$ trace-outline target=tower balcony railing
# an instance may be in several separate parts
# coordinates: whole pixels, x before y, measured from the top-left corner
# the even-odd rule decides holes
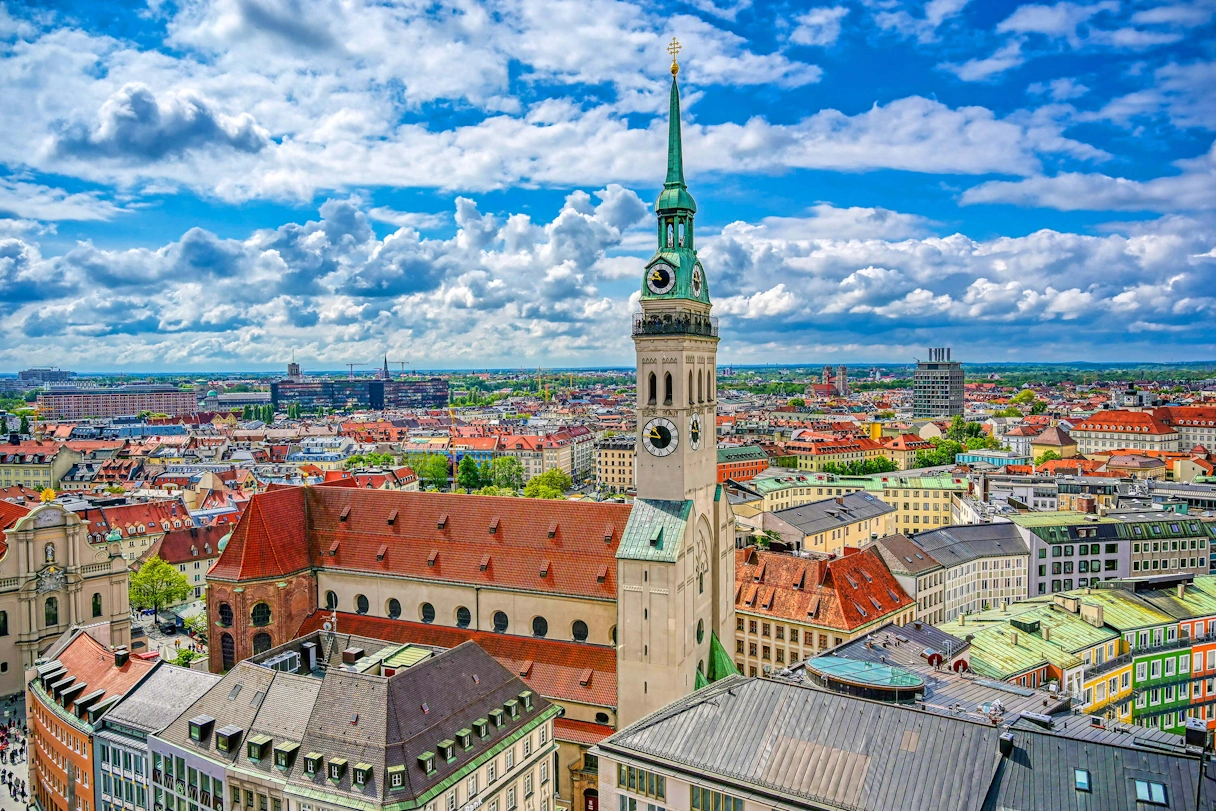
[[[692,313],[676,313],[656,314],[634,313],[632,335],[692,335],[710,337],[718,337],[718,318]]]

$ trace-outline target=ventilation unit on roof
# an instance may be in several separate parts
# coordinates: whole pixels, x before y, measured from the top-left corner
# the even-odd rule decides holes
[[[301,658],[299,653],[295,651],[286,651],[271,658],[262,663],[264,667],[275,671],[291,673],[298,673],[300,669],[300,664]]]

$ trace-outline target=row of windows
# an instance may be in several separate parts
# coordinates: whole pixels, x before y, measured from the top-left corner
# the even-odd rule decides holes
[[[272,620],[272,610],[266,602],[259,602],[252,607],[250,614],[251,624],[255,626],[265,626],[270,624]],[[233,610],[228,603],[220,603],[218,610],[218,620],[221,627],[231,627],[234,620]]]
[[[577,642],[586,642],[589,637],[589,627],[584,620],[575,620],[570,626],[570,638]],[[495,611],[491,616],[493,631],[497,633],[507,633],[510,626],[509,616],[504,611]],[[549,623],[544,616],[537,616],[532,619],[531,626],[532,637],[545,638],[549,633]],[[430,602],[422,602],[419,607],[419,619],[424,623],[430,624],[435,622],[437,616],[435,607]],[[468,628],[472,621],[472,614],[467,607],[459,606],[454,613],[455,627]],[[402,607],[400,601],[391,597],[386,604],[386,615],[393,619],[401,619]],[[370,603],[366,595],[358,594],[355,599],[355,606],[357,614],[367,614],[370,609]],[[326,594],[326,606],[328,610],[335,610],[338,606],[338,598],[335,592],[329,590]],[[615,625],[610,632],[611,643],[616,644],[616,630]]]

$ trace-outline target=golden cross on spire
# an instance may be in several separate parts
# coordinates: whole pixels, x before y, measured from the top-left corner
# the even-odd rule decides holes
[[[677,39],[673,35],[673,38],[665,50],[672,56],[671,72],[674,77],[677,73],[678,75],[679,68],[676,57],[682,49],[680,44]]]

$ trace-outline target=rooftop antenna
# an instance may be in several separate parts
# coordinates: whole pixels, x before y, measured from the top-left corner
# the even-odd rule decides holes
[[[335,606],[329,618],[324,622],[322,627],[325,632],[329,648],[318,664],[320,670],[324,671],[327,668],[329,657],[333,655],[336,644],[336,637],[338,630],[338,613]]]

